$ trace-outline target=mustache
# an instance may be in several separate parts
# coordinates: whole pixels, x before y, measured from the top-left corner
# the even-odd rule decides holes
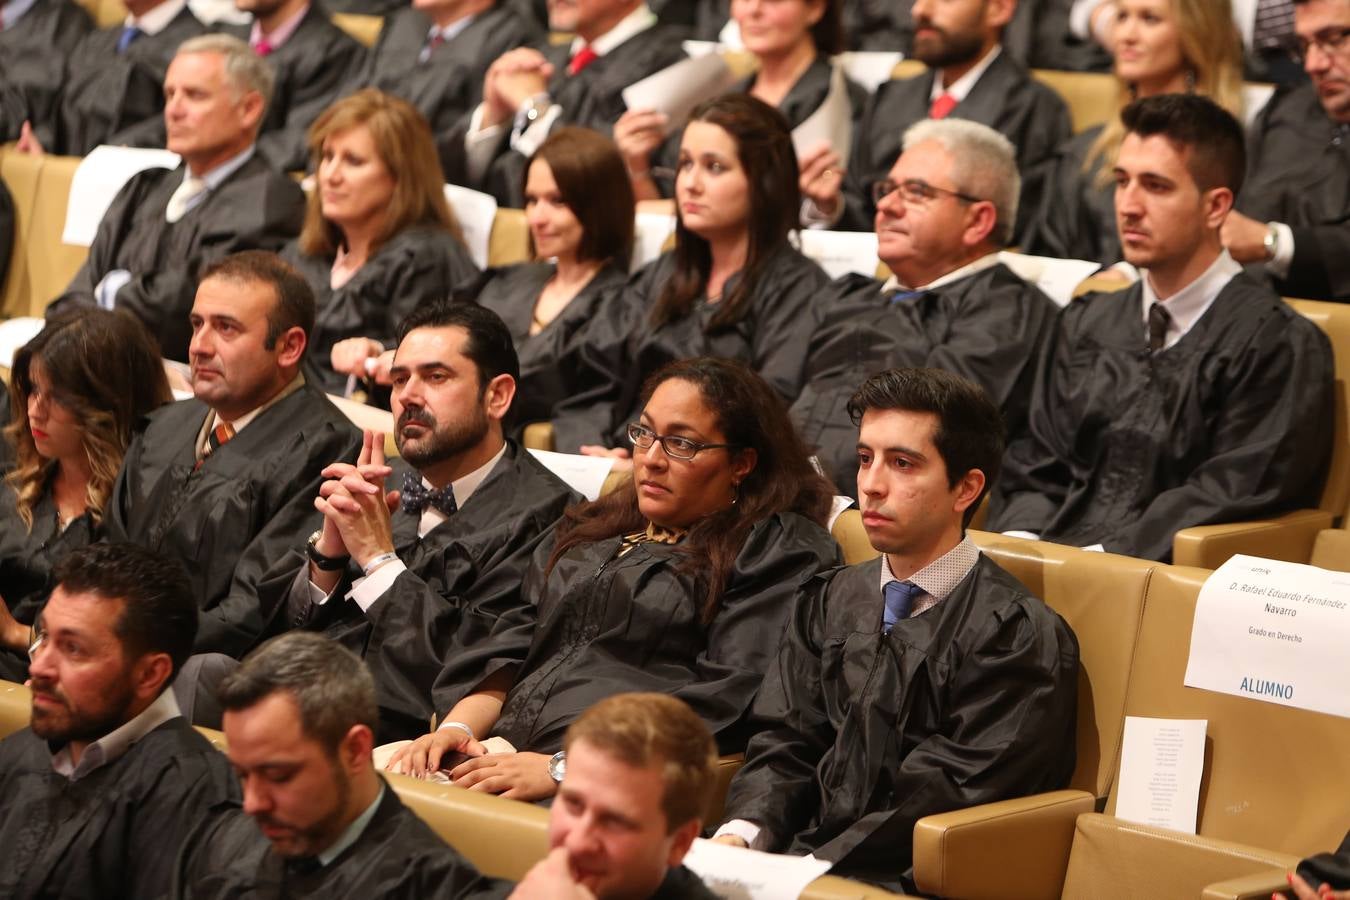
[[[414,423],[433,429],[437,424],[435,418],[425,408],[415,407],[405,407],[399,417],[396,424],[399,429],[403,428],[405,425]]]

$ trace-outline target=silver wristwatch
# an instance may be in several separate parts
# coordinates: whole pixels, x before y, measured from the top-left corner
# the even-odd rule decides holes
[[[555,783],[561,784],[565,775],[566,761],[566,751],[560,751],[551,757],[548,763],[548,773]]]

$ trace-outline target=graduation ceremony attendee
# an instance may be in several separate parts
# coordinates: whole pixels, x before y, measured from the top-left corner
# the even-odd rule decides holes
[[[364,897],[415,900],[432,897],[453,900],[486,895],[493,886],[414,813],[375,770],[371,759],[377,716],[374,681],[355,654],[322,636],[298,632],[275,637],[254,651],[219,685],[228,758],[239,780],[243,800],[216,805],[186,841],[176,868],[171,896],[178,900],[204,900],[248,897],[257,900]]]
[[[820,303],[823,318],[812,339],[805,386],[791,410],[804,440],[842,493],[853,493],[857,468],[857,429],[847,405],[858,385],[872,373],[895,367],[930,366],[961,374],[979,384],[1003,412],[1006,424],[1014,431],[1023,424],[1038,355],[1057,313],[1052,300],[1009,270],[996,256],[1011,240],[1020,190],[1014,150],[1006,138],[987,126],[964,120],[921,120],[904,134],[904,150],[886,180],[876,186],[878,255],[893,274],[885,281],[852,274],[836,280]]]
[[[806,355],[821,293],[829,281],[822,268],[793,248],[788,238],[800,212],[797,163],[786,121],[779,111],[746,94],[728,94],[697,106],[683,132],[676,183],[677,218],[674,247],[634,277],[625,314],[590,324],[582,377],[596,387],[559,408],[554,419],[557,449],[627,457],[625,429],[640,413],[638,389],[646,378],[670,361],[707,355],[743,361],[763,377],[788,404],[801,390]]]
[[[74,0],[9,0],[0,6],[0,82],[15,90],[23,102],[21,117],[15,122],[9,106],[0,106],[0,138],[7,141],[22,136],[24,122],[41,146],[54,146],[54,123],[67,66],[75,47],[94,27],[90,14]]]
[[[110,538],[138,543],[187,565],[194,595],[202,614],[194,650],[241,657],[260,637],[269,615],[259,605],[256,586],[263,573],[313,530],[319,518],[312,505],[326,465],[356,458],[361,435],[319,390],[305,383],[300,370],[314,316],[313,297],[302,277],[272,254],[248,250],[212,264],[204,273],[192,308],[191,379],[194,397],[156,410],[132,442],[115,484],[106,522]]]
[[[598,500],[571,508],[552,541],[539,549],[524,583],[525,615],[507,621],[469,655],[449,659],[434,694],[439,710],[449,710],[440,728],[392,756],[390,767],[423,776],[445,765],[454,784],[525,800],[549,797],[557,787],[549,757],[561,750],[565,729],[594,702],[616,693],[635,690],[666,693],[686,701],[713,732],[721,753],[741,752],[748,736],[746,715],[776,648],[797,585],[835,562],[838,548],[824,528],[832,491],[813,469],[781,401],[763,380],[739,362],[702,358],[672,363],[647,381],[641,413],[628,426],[635,455],[632,481]],[[480,738],[502,736],[520,753],[484,755]],[[476,758],[455,765],[456,750]]]
[[[30,651],[31,724],[0,742],[0,843],[12,857],[0,870],[0,895],[12,900],[162,897],[170,888],[174,858],[187,832],[210,807],[238,795],[227,759],[183,718],[169,686],[191,650],[198,615],[181,565],[131,545],[98,543],[73,551],[56,567],[56,588],[38,620]]]
[[[236,9],[253,15],[252,24],[224,26],[223,31],[245,40],[257,55],[269,63],[275,75],[275,84],[257,143],[258,153],[276,169],[287,171],[305,170],[309,157],[306,135],[311,124],[339,96],[350,73],[364,65],[367,49],[333,23],[320,0],[235,0]]]
[[[681,862],[700,831],[716,781],[717,748],[704,722],[684,702],[660,693],[624,693],[601,700],[584,712],[565,732],[562,771],[557,800],[550,806],[549,855],[532,868],[510,896],[515,900],[711,900],[716,896]]]
[[[1193,93],[1210,98],[1238,118],[1242,113],[1241,45],[1231,23],[1228,0],[1120,0],[1115,28],[1114,74],[1117,80],[1117,102],[1119,109],[1135,99],[1167,93]],[[1051,158],[1028,175],[1026,195],[1032,206],[1024,211],[1026,222],[1021,235],[1021,247],[1031,254],[1096,261],[1108,267],[1122,260],[1114,207],[1114,160],[1126,131],[1117,113],[1104,126],[1095,126],[1068,139]]]
[[[324,471],[329,481],[310,493],[323,513],[322,526],[307,543],[296,539],[291,554],[270,574],[262,590],[268,604],[286,608],[285,626],[320,629],[361,655],[375,678],[380,717],[378,735],[382,743],[423,734],[434,712],[432,685],[445,663],[474,656],[494,628],[525,616],[521,585],[532,557],[566,507],[580,498],[503,431],[516,391],[518,366],[508,330],[495,314],[474,304],[441,302],[418,309],[403,324],[392,371],[395,440],[402,459],[387,467],[383,461],[383,436],[368,434],[357,467],[334,465]],[[386,502],[386,482],[400,492],[395,513]]]
[[[626,107],[621,95],[624,88],[685,58],[681,44],[685,31],[661,24],[642,0],[556,0],[549,4],[549,30],[575,34],[572,42],[514,48],[493,62],[485,77],[481,102],[439,146],[447,180],[493,194],[501,204],[517,208],[523,205],[520,192],[526,162],[554,127],[571,124],[592,128],[608,135]]]
[[[1350,0],[1301,0],[1293,6],[1298,51],[1310,80],[1298,86],[1281,88],[1264,108],[1248,135],[1248,179],[1238,202],[1239,212],[1230,215],[1223,228],[1224,243],[1235,259],[1244,263],[1263,263],[1277,290],[1285,296],[1346,301],[1350,298]]]
[[[415,309],[472,284],[478,275],[447,202],[433,141],[424,119],[409,103],[393,96],[368,88],[337,101],[323,113],[310,130],[310,150],[317,177],[315,188],[309,195],[304,230],[281,254],[307,279],[318,303],[306,376],[329,393],[342,393],[347,380],[346,367],[335,368],[334,347],[342,340],[358,336],[391,350],[400,324]]]
[[[930,67],[925,74],[881,84],[869,102],[855,136],[843,183],[836,178],[824,179],[813,190],[802,220],[861,231],[870,229],[876,206],[869,193],[871,184],[884,178],[900,151],[900,138],[910,125],[924,118],[958,117],[987,124],[1006,136],[1017,150],[1018,168],[1024,173],[1049,156],[1071,133],[1069,114],[1063,100],[1049,88],[1037,82],[1000,44],[1003,32],[1014,13],[1018,0],[916,0],[913,7],[914,33],[913,56]]]
[[[172,398],[158,352],[144,328],[130,313],[84,310],[56,317],[14,355],[9,384],[10,419],[2,435],[15,460],[0,490],[0,677],[21,683],[26,678],[29,629],[52,589],[52,567],[72,551],[101,538],[106,507],[124,454],[140,419]]]
[[[864,529],[880,558],[822,574],[805,585],[796,600],[781,646],[752,712],[757,732],[747,748],[745,764],[732,780],[718,839],[741,846],[831,860],[836,874],[912,893],[912,835],[916,821],[928,815],[1064,787],[1074,769],[1078,647],[1073,633],[1058,615],[979,551],[964,532],[982,496],[998,476],[1004,436],[999,411],[975,384],[939,369],[896,369],[870,377],[850,401],[850,412],[858,422],[857,479]]]
[[[408,99],[427,120],[434,136],[446,135],[481,102],[484,79],[489,65],[507,51],[543,40],[544,32],[537,20],[511,0],[416,0],[410,5],[392,11],[386,18],[378,38],[353,86],[376,88]]]
[[[165,76],[180,44],[208,30],[189,9],[186,0],[126,0],[127,17],[124,23],[88,32],[70,52],[60,83],[61,92],[51,141],[44,141],[41,129],[25,133],[18,149],[27,152],[84,156],[100,144],[158,147],[164,143]]]
[[[1002,481],[992,497],[988,528],[1148,559],[1169,561],[1175,532],[1190,526],[1265,518],[1317,503],[1330,456],[1334,358],[1326,335],[1240,268],[1220,244],[1220,228],[1243,181],[1242,129],[1231,115],[1205,97],[1171,94],[1136,100],[1121,113],[1126,132],[1115,161],[1115,209],[1126,261],[1146,271],[1128,290],[1080,296],[1064,310],[1041,363],[1031,399],[1027,435],[1009,444]]]
[[[830,93],[833,68],[831,57],[844,49],[838,0],[734,0],[730,12],[738,24],[742,44],[755,60],[757,70],[733,86],[730,90],[749,94],[780,110],[794,129],[815,113]],[[678,156],[680,133],[666,135],[667,116],[652,110],[627,110],[615,125],[614,135],[627,164],[638,200],[670,196],[673,186],[668,180],[658,184],[650,170],[653,165],[672,169]],[[816,181],[842,171],[843,162],[825,141],[799,159],[801,188],[808,193]],[[865,90],[848,80],[847,87],[855,121],[861,113],[867,98]]]
[[[299,232],[304,214],[304,195],[296,183],[258,157],[254,141],[274,82],[268,65],[239,40],[227,35],[205,35],[182,44],[164,83],[164,114],[169,150],[180,154],[184,162],[174,170],[151,168],[134,175],[117,194],[102,219],[87,258],[63,294],[48,307],[48,315],[71,305],[129,309],[146,324],[168,359],[188,361],[189,316],[201,271],[213,262],[241,250],[277,250]]]

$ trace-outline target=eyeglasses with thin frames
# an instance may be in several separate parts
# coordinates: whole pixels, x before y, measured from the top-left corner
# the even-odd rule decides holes
[[[701,450],[726,448],[731,449],[738,445],[726,443],[710,443],[675,435],[660,435],[651,429],[633,422],[626,430],[630,442],[637,448],[645,450],[651,448],[658,441],[666,454],[672,458],[682,460],[693,460]]]
[[[909,204],[917,206],[926,204],[940,196],[949,196],[967,203],[979,203],[982,199],[961,192],[934,186],[921,179],[911,178],[898,182],[888,179],[879,180],[872,184],[871,191],[874,203],[879,205],[884,198],[899,190],[904,201]]]
[[[1329,57],[1342,54],[1350,49],[1350,26],[1327,27],[1309,39],[1296,37],[1296,46],[1289,52],[1296,64],[1303,65],[1311,48],[1315,47]]]

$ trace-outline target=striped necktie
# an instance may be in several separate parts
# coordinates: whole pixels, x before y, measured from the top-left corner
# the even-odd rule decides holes
[[[198,468],[222,445],[226,443],[235,436],[235,429],[228,423],[221,422],[217,424],[207,436],[207,443],[202,458],[196,464],[194,471]]]

